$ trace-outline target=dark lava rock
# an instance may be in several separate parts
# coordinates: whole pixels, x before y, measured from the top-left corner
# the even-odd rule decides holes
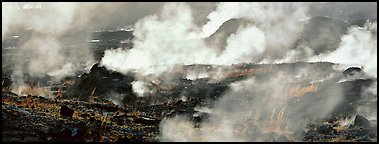
[[[141,135],[134,135],[134,136],[130,138],[126,136],[124,137],[118,138],[116,142],[145,142],[145,141]]]
[[[358,115],[355,117],[354,126],[359,127],[361,127],[365,129],[369,129],[371,127],[370,125],[370,121],[368,120],[364,117],[360,115]]]
[[[370,141],[369,138],[370,134],[368,130],[357,130],[354,129],[350,130],[347,134],[346,138],[349,139],[355,139],[357,141]]]
[[[131,142],[131,139],[125,136],[125,137],[118,138],[116,142]]]
[[[84,141],[85,133],[85,123],[81,122],[77,124],[75,125],[77,126],[73,126],[61,125],[57,127],[52,130],[53,136],[52,134],[53,140],[53,141],[62,142],[75,142]]]
[[[66,127],[63,127],[63,128],[53,134],[54,140],[54,141],[67,142],[73,142],[74,140],[75,139],[71,136],[72,134],[72,133],[70,129]]]
[[[324,125],[320,125],[318,129],[318,132],[322,134],[332,134],[334,130],[333,128],[327,125],[323,124]]]
[[[91,122],[95,122],[97,120],[93,117],[90,117],[89,120]]]
[[[2,79],[2,87],[4,88],[9,87],[13,84],[12,83],[11,77],[7,77],[3,76]]]
[[[128,116],[126,115],[121,115],[119,116],[115,116],[111,118],[111,121],[115,122],[119,125],[125,125],[127,121],[126,121]]]
[[[306,133],[303,139],[304,141],[308,142],[313,141],[316,136],[317,135],[313,132],[309,132],[307,133]]]
[[[346,78],[346,75],[350,74],[355,71],[360,72],[361,70],[361,68],[357,67],[350,67],[343,72],[343,73]]]
[[[134,81],[134,77],[131,75],[125,75],[115,71],[108,70],[103,66],[99,66],[101,64],[97,63],[93,65],[89,74],[84,74],[77,80],[76,80],[75,84],[68,88],[66,94],[65,92],[64,97],[69,99],[72,98],[77,98],[81,100],[88,100],[92,96],[97,96],[106,97],[109,92],[115,92],[128,95],[128,97],[136,97],[132,91],[131,81]]]
[[[178,113],[177,111],[173,109],[174,110],[169,111],[171,112],[166,113],[164,117],[169,118],[176,116]]]
[[[159,125],[159,122],[161,121],[154,119],[142,117],[137,117],[139,118],[135,118],[134,121],[134,122],[139,123],[146,125]]]
[[[361,68],[357,67],[351,67],[347,69],[343,72],[344,77],[348,80],[353,80],[357,79],[362,78],[363,75],[364,77],[364,73]]]
[[[87,128],[87,127],[86,123],[82,122],[78,122],[75,126],[76,127],[72,128],[72,136],[73,136],[78,140],[83,141],[84,139]]]
[[[75,111],[71,109],[66,106],[61,106],[60,113],[61,116],[70,117],[72,117],[74,112]]]

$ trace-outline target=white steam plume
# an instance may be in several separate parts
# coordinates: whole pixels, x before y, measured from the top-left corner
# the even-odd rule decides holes
[[[271,60],[276,60],[283,57],[293,44],[302,30],[302,25],[299,20],[307,17],[307,4],[295,3],[220,3],[217,9],[208,16],[210,21],[201,28],[194,25],[190,7],[183,3],[172,3],[165,5],[161,14],[148,16],[136,23],[134,33],[135,37],[133,49],[129,50],[118,49],[106,51],[101,63],[109,69],[126,73],[132,69],[137,69],[140,74],[144,73],[143,68],[154,69],[155,65],[190,64],[231,64],[241,62],[257,62],[264,59]],[[276,118],[281,115],[284,123],[279,134],[286,135],[286,132],[296,131],[302,128],[306,122],[298,113],[305,112],[307,116],[313,116],[308,120],[319,120],[329,114],[341,100],[341,89],[337,87],[334,91],[323,92],[324,97],[319,97],[299,106],[287,105],[289,98],[283,93],[287,87],[285,80],[293,78],[287,78],[275,77],[258,84],[252,79],[236,84],[229,93],[223,96],[221,100],[216,102],[216,107],[212,109],[210,122],[201,123],[203,129],[199,130],[184,117],[163,120],[160,125],[161,131],[161,141],[261,141],[272,138],[264,133],[272,112]],[[217,55],[216,51],[207,47],[201,38],[209,36],[216,32],[223,23],[234,18],[246,19],[250,23],[246,26],[240,26],[238,30],[228,38],[226,47],[222,55]],[[234,133],[240,129],[237,124],[245,123],[249,130],[245,133]],[[145,83],[136,84],[136,89],[141,89],[140,93],[146,93]],[[148,72],[159,75],[165,70],[160,69]],[[240,97],[247,99],[249,101],[240,101]],[[253,113],[245,120],[244,116]],[[234,102],[229,100],[237,97]]]
[[[324,118],[333,111],[342,99],[342,89],[337,87],[331,91],[324,92],[317,96],[313,94],[308,101],[299,105],[290,104],[295,100],[287,93],[289,82],[288,77],[279,74],[263,81],[254,77],[240,82],[233,83],[230,90],[219,99],[215,103],[213,107],[208,109],[209,119],[199,123],[200,128],[196,128],[194,123],[187,118],[179,116],[162,120],[160,127],[161,132],[160,141],[275,141],[275,137],[283,136],[292,141],[301,141],[301,138],[297,136],[309,121],[316,121]]]
[[[160,15],[151,15],[140,20],[135,25],[135,29],[134,33],[135,38],[133,42],[134,46],[131,50],[115,49],[117,50],[107,50],[101,62],[106,68],[126,73],[133,69],[141,69],[156,66],[179,64],[231,64],[245,62],[256,62],[266,57],[281,55],[281,51],[285,51],[295,40],[302,27],[298,25],[298,20],[306,16],[306,4],[300,3],[220,3],[216,11],[210,14],[210,20],[202,30],[194,24],[191,8],[185,3],[169,3],[164,6]],[[223,53],[219,54],[217,50],[207,47],[200,35],[209,29],[216,29],[226,21],[234,18],[242,18],[247,19],[251,22],[245,26],[239,26],[238,30],[227,39],[227,44]],[[158,75],[164,71],[159,70],[151,72]],[[230,16],[223,16],[229,13],[237,13]],[[223,17],[218,19],[212,17]],[[281,50],[274,50],[275,48]]]
[[[152,15],[138,21],[135,25],[135,30],[133,33],[135,37],[133,42],[134,46],[132,50],[125,51],[121,49],[111,50],[107,50],[102,60],[102,64],[106,66],[109,69],[118,70],[125,73],[127,71],[131,69],[139,69],[151,66],[173,64],[177,64],[206,63],[207,58],[212,59],[211,50],[206,48],[203,42],[199,39],[187,39],[187,34],[191,32],[191,28],[193,28],[193,20],[191,10],[188,5],[181,3],[170,3],[165,5],[160,16]]]
[[[363,27],[354,26],[350,27],[347,34],[342,36],[340,46],[336,50],[326,54],[317,56],[310,58],[310,61],[326,61],[341,64],[345,66],[344,69],[348,66],[359,66],[357,67],[363,66],[363,69],[367,75],[374,77],[377,77],[377,22],[367,21]]]
[[[23,84],[26,75],[33,77],[43,77],[48,74],[58,80],[65,76],[69,76],[80,70],[87,70],[95,63],[92,52],[89,48],[87,41],[90,40],[91,32],[99,30],[104,30],[122,28],[133,23],[139,18],[159,10],[162,3],[86,3],[67,2],[63,3],[58,2],[44,3],[37,2],[9,3],[2,2],[2,37],[3,42],[13,36],[20,38],[22,42],[18,43],[14,56],[6,60],[13,63],[15,68],[12,75],[12,80],[19,84]],[[129,16],[125,20],[119,18]]]
[[[72,44],[76,42],[66,43],[62,39],[66,33],[75,28],[77,22],[76,17],[84,13],[77,14],[81,7],[80,7],[79,3],[2,3],[3,8],[3,25],[2,29],[3,41],[4,39],[4,35],[15,34],[13,33],[20,34],[24,42],[18,45],[13,58],[11,58],[13,63],[15,64],[15,69],[12,75],[12,79],[18,87],[24,83],[25,74],[32,77],[42,78],[49,75],[58,80],[65,76],[71,76],[79,70],[82,70],[90,66],[91,63],[94,63],[92,53],[87,45],[82,43],[80,46],[72,46]],[[30,33],[30,37],[25,36],[24,33]],[[82,23],[88,19],[82,19]]]
[[[11,22],[11,18],[14,17],[17,12],[17,5],[16,5],[13,3],[8,3],[2,2],[2,36],[3,38],[5,34],[9,31],[8,28],[12,23]],[[13,13],[13,16],[11,15],[10,14],[11,13]],[[10,13],[8,14],[4,14],[6,13]]]
[[[308,6],[311,4],[305,3],[254,3],[248,2],[240,3],[228,2],[218,4],[217,9],[208,16],[209,22],[202,27],[202,31],[199,36],[203,38],[210,36],[219,29],[222,24],[227,21],[233,19],[244,19],[252,23],[264,32],[266,38],[265,45],[266,45],[264,53],[262,54],[252,62],[256,62],[263,59],[275,59],[278,57],[283,57],[282,53],[288,50],[290,46],[294,43],[303,28],[300,22],[301,19],[308,17]]]
[[[200,37],[203,38],[209,37],[211,35],[216,32],[223,23],[233,18],[240,18],[239,14],[238,13],[241,4],[242,7],[245,4],[241,3],[220,3],[217,8],[216,11],[211,12],[208,16],[209,21],[202,27],[202,32],[200,33]]]
[[[115,92],[111,91],[110,93],[107,93],[107,100],[112,101],[112,103],[118,106],[122,107],[124,106],[123,101],[123,100],[126,96],[126,94],[122,94]]]
[[[243,62],[251,62],[253,58],[262,53],[265,49],[266,40],[265,35],[263,31],[254,26],[253,26],[246,28],[237,30],[236,34],[232,34],[227,40],[227,47],[219,57],[218,60],[218,64],[227,64]]]
[[[143,97],[151,93],[152,91],[151,84],[141,81],[134,81],[130,84],[132,84],[132,89],[134,94],[135,93],[137,96],[142,97]]]

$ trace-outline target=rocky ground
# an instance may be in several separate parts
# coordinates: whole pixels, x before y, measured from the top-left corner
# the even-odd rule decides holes
[[[5,79],[3,75],[2,108],[2,142],[54,142],[59,141],[114,142],[118,141],[127,142],[143,141],[150,142],[159,141],[160,130],[159,125],[161,120],[178,115],[187,115],[195,124],[208,118],[206,113],[199,114],[194,108],[198,106],[208,106],[220,96],[229,89],[229,84],[252,76],[260,77],[275,76],[277,71],[285,72],[289,75],[296,71],[297,67],[316,67],[324,72],[327,68],[332,73],[340,73],[331,70],[332,63],[298,63],[296,64],[256,65],[235,65],[229,69],[228,76],[219,81],[210,83],[208,79],[199,79],[193,80],[183,79],[176,81],[180,84],[164,84],[171,89],[158,88],[155,94],[161,96],[157,99],[152,96],[138,97],[131,90],[131,82],[136,78],[132,75],[123,75],[109,71],[97,65],[92,68],[90,74],[84,74],[77,78],[72,79],[76,84],[69,85],[65,93],[59,97],[51,97],[36,95],[16,94],[6,87],[12,84],[4,84]],[[367,100],[363,93],[377,79],[358,79],[350,81],[339,82],[335,79],[330,79],[319,83],[315,91],[310,88],[298,90],[291,94],[296,96],[291,104],[302,106],[304,101],[312,101],[325,91],[331,90],[336,86],[343,87],[344,100],[337,109],[326,118],[315,122],[310,122],[300,135],[303,139],[296,139],[289,135],[274,135],[272,139],[266,141],[283,141],[332,142],[353,141],[366,142],[377,141],[377,132],[376,120],[370,120],[366,117],[357,113],[357,107],[361,105],[377,105],[376,100]],[[119,105],[104,95],[111,91],[122,93],[128,96]],[[291,81],[293,85],[303,85],[315,77],[321,78],[326,76],[315,76],[300,82],[295,80]],[[343,120],[350,121],[345,124],[341,124]],[[183,95],[184,90],[185,99],[177,95]],[[183,68],[187,70],[193,66]],[[201,67],[210,67],[205,65]]]

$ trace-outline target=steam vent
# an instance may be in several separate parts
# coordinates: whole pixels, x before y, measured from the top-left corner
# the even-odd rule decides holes
[[[342,3],[330,2],[298,3],[230,2],[155,2],[84,3],[76,2],[61,3],[23,2],[2,2],[2,142],[224,142],[377,142],[377,3],[371,2]]]
[[[357,79],[361,77],[361,75],[362,77],[364,73],[362,69],[358,67],[351,67],[347,69],[343,72],[345,78],[350,80],[353,79]]]

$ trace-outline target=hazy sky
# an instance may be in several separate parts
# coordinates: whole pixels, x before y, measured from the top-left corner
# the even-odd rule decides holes
[[[83,10],[79,10],[78,14],[85,10],[87,12],[89,7],[91,10],[92,16],[87,22],[91,28],[96,29],[111,29],[120,28],[124,27],[128,25],[133,25],[138,19],[143,18],[149,15],[159,13],[162,8],[164,4],[163,2],[125,2],[93,3],[89,3],[81,3],[80,5]],[[349,20],[371,18],[377,18],[377,3],[373,2],[355,3],[338,2],[340,3],[315,3],[311,6],[310,13],[313,16],[327,16],[343,20]],[[189,2],[188,4],[191,6],[195,22],[198,25],[204,25],[207,21],[207,15],[211,12],[215,10],[217,3],[213,2]],[[33,3],[35,8],[39,6],[48,7],[52,5],[58,5],[55,3]],[[26,8],[31,6],[30,3],[15,3],[18,7],[22,7]],[[31,12],[30,9],[24,9],[27,13]]]

